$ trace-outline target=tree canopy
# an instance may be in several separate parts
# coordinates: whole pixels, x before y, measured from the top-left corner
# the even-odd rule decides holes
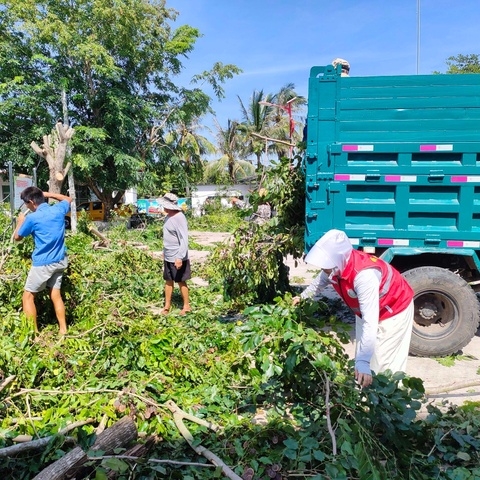
[[[451,73],[455,74],[460,73],[480,73],[480,60],[478,54],[460,54],[458,55],[449,57],[446,62],[448,66],[447,73]]]
[[[16,166],[29,168],[34,163],[34,154],[28,144],[49,133],[62,114],[61,92],[65,90],[68,103],[68,117],[75,130],[72,157],[78,179],[88,185],[101,200],[112,203],[112,192],[121,193],[141,180],[140,172],[148,172],[174,155],[164,139],[168,132],[178,130],[178,124],[189,125],[210,110],[210,97],[199,88],[183,88],[176,83],[176,77],[182,70],[182,61],[192,50],[201,32],[187,25],[171,27],[179,13],[166,6],[165,0],[122,0],[113,3],[107,0],[81,0],[66,3],[53,0],[6,0],[0,14],[0,143],[0,161],[13,160]],[[236,66],[217,63],[212,68],[194,76],[193,82],[205,81],[211,84],[217,97],[223,97],[222,82],[240,71]]]

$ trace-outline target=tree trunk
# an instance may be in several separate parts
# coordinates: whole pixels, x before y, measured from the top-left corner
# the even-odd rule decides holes
[[[120,202],[125,193],[125,190],[119,190],[113,197],[113,193],[110,191],[104,191],[100,190],[94,180],[90,178],[87,183],[89,187],[100,201],[105,205],[105,215],[103,220],[107,221],[110,215],[111,210],[113,210],[114,206]]]
[[[77,233],[77,221],[76,198],[75,183],[74,179],[73,170],[73,164],[68,173],[68,193],[72,200],[70,207],[70,213],[71,223],[70,227],[73,233]],[[64,117],[64,124],[68,125],[70,124],[69,120],[67,98],[65,89],[62,89],[62,105]],[[67,144],[66,155],[66,159],[69,160],[71,153],[71,148]]]
[[[56,125],[54,131],[49,135],[43,136],[43,143],[40,148],[36,142],[31,142],[31,146],[35,153],[46,160],[49,168],[49,192],[54,193],[61,193],[61,189],[65,177],[70,167],[70,164],[64,166],[68,142],[72,137],[75,130],[67,125],[65,125],[60,121]]]
[[[111,453],[117,448],[125,447],[133,441],[137,439],[137,430],[134,422],[130,417],[126,416],[110,427],[103,432],[99,434],[91,450],[96,451],[100,450],[106,454]],[[76,447],[60,459],[47,467],[34,477],[34,480],[63,480],[68,471],[74,468],[77,468],[87,461],[88,457],[81,447]]]
[[[260,171],[261,171],[262,164],[261,161],[261,156],[262,154],[263,153],[259,152],[255,154],[257,158],[257,170]],[[266,158],[265,163],[267,166],[268,162],[268,158],[266,153]]]

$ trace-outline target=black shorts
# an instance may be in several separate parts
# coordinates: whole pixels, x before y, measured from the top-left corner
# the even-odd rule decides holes
[[[190,279],[191,275],[190,260],[188,259],[183,261],[181,269],[176,269],[174,262],[170,262],[164,261],[164,267],[163,276],[164,280],[179,282],[184,282]]]

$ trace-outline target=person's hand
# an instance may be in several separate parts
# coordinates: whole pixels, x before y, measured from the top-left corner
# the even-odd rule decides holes
[[[296,296],[292,298],[292,305],[295,306],[299,304],[301,300],[301,297],[300,296]]]
[[[184,262],[180,259],[175,259],[175,262],[174,263],[176,268],[179,269],[182,267],[183,263]]]
[[[368,374],[362,373],[357,370],[355,370],[355,379],[362,388],[369,387],[372,383],[373,379],[371,374]]]

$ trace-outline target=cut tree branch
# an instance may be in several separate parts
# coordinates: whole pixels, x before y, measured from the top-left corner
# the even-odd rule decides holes
[[[250,132],[251,135],[267,141],[271,141],[276,143],[280,143],[292,147],[297,145],[288,141],[281,140],[263,136],[253,132]]]
[[[97,436],[95,443],[91,448],[91,451],[101,451],[108,454],[112,452],[117,448],[124,447],[137,439],[137,430],[134,422],[130,417],[126,416]],[[76,469],[88,461],[88,456],[81,447],[76,447],[58,460],[43,470],[33,478],[36,480],[63,480],[71,469]]]
[[[11,383],[16,379],[16,378],[15,374],[4,379],[0,385],[0,392],[3,390]]]
[[[35,440],[30,441],[25,443],[21,443],[0,449],[0,458],[3,458],[22,453],[29,451],[41,449],[47,445],[55,435],[50,435],[52,436],[45,437]],[[75,422],[58,431],[57,435],[65,435],[72,430],[78,427],[89,424],[94,422],[94,419],[87,419],[87,420]]]
[[[201,445],[196,444],[192,435],[183,423],[183,419],[187,419],[199,424],[204,425],[216,431],[214,428],[218,428],[218,427],[195,417],[181,410],[173,401],[170,400],[164,403],[170,410],[173,413],[174,421],[181,434],[196,453],[203,456],[216,466],[218,466],[222,469],[222,473],[232,480],[242,480],[242,478],[238,475],[217,456],[212,452]]]

